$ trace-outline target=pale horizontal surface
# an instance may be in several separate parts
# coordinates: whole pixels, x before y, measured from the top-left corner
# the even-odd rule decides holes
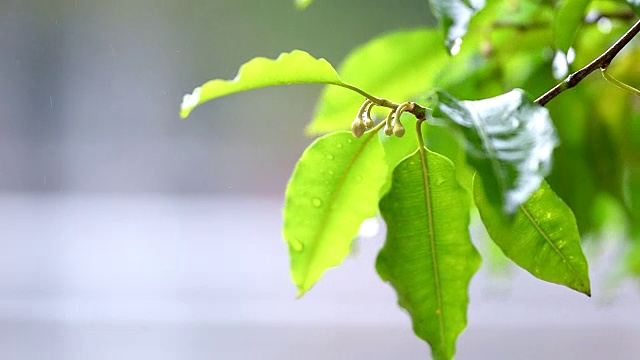
[[[5,359],[362,359],[427,358],[427,346],[412,335],[408,316],[396,308],[394,291],[378,279],[373,267],[375,254],[383,242],[380,238],[361,240],[357,256],[348,258],[342,267],[329,272],[305,298],[295,301],[295,287],[290,283],[286,247],[280,235],[281,200],[277,198],[187,197],[147,195],[126,196],[66,195],[0,195],[0,221],[3,229],[0,250],[0,358]],[[469,327],[459,339],[457,359],[630,359],[640,352],[640,295],[629,286],[619,288],[615,294],[606,290],[601,276],[594,276],[594,299],[555,285],[539,282],[523,271],[514,271],[511,281],[482,271],[472,280]],[[593,271],[601,274],[607,259],[594,262]]]

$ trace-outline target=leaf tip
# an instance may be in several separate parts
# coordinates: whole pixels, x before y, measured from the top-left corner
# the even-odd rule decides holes
[[[186,119],[189,115],[192,110],[200,103],[201,93],[201,87],[196,87],[191,94],[185,94],[181,103],[180,116],[182,119]]]
[[[577,288],[575,289],[584,294],[588,297],[592,297],[591,287],[590,286],[590,282],[588,278],[587,277],[586,281],[582,282],[580,288]]]
[[[297,288],[297,292],[296,297],[297,300],[301,299],[311,288],[314,285],[310,285],[305,281],[300,282],[295,279],[294,280],[295,284]]]

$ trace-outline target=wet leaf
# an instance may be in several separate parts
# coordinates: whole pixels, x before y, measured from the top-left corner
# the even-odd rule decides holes
[[[545,181],[541,185],[526,202],[520,205],[513,216],[505,215],[502,210],[488,199],[480,180],[476,175],[474,187],[474,198],[482,220],[491,238],[502,250],[507,257],[539,279],[566,286],[590,296],[590,285],[587,261],[582,250],[576,221],[571,210],[551,189]]]
[[[558,143],[556,133],[547,110],[529,100],[521,89],[515,89],[508,93],[491,98],[475,101],[461,101],[442,91],[438,92],[438,104],[434,112],[434,117],[441,117],[440,121],[461,131],[467,143],[466,149],[468,161],[481,175],[487,192],[494,203],[501,205],[505,212],[512,213],[537,189],[550,170],[553,149]]]
[[[362,221],[376,215],[380,190],[387,178],[387,168],[381,143],[376,132],[370,131],[357,140],[348,132],[337,132],[320,138],[313,142],[303,154],[296,166],[287,188],[285,195],[283,235],[289,246],[292,276],[301,296],[313,286],[327,269],[340,264],[348,254],[353,240],[357,234]]]
[[[482,9],[485,4],[485,0],[430,0],[431,7],[434,14],[439,21],[442,29],[445,35],[445,44],[448,49],[454,56],[459,50],[461,39],[467,32],[467,27],[474,14]],[[457,51],[454,49],[458,47]]]
[[[378,255],[376,267],[382,279],[391,283],[398,295],[398,303],[410,313],[415,333],[430,344],[434,359],[450,359],[454,357],[456,340],[467,324],[468,289],[471,278],[480,266],[480,257],[470,240],[468,229],[469,221],[469,198],[464,190],[456,181],[453,163],[441,156],[423,148],[401,162],[393,172],[393,185],[390,191],[380,202],[380,209],[387,226],[386,243]]]
[[[212,80],[195,89],[192,94],[185,95],[182,102],[180,116],[185,119],[194,108],[203,103],[224,96],[240,92],[272,86],[296,84],[330,84],[342,86],[349,86],[341,81],[331,64],[323,59],[317,59],[302,50],[295,50],[289,53],[283,53],[275,60],[262,57],[255,58],[241,66],[239,72],[233,80]]]

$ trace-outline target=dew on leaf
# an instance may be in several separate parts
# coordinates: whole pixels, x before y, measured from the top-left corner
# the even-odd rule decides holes
[[[290,243],[291,248],[295,251],[299,252],[303,250],[304,246],[302,243],[302,242],[296,240],[292,240]]]
[[[343,144],[339,143],[335,146],[338,148],[343,148]]]
[[[330,154],[327,154],[326,157],[328,160],[332,160],[334,159],[334,155]]]
[[[313,198],[312,200],[312,204],[316,207],[318,207],[322,206],[323,203],[321,199],[319,198]]]
[[[452,43],[452,44],[450,48],[450,54],[453,56],[457,55],[460,51],[461,49],[462,39],[460,38],[456,38]]]

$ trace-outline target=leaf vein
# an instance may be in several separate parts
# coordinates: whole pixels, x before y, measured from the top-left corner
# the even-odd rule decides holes
[[[579,275],[578,271],[574,267],[568,260],[567,258],[561,250],[552,240],[549,236],[526,208],[523,203],[520,207],[523,212],[530,222],[543,237],[545,240],[552,248],[562,259],[565,264],[571,271],[576,279],[586,288],[586,285],[583,281]]]
[[[426,150],[424,146],[420,146],[420,154],[425,190],[425,201],[427,205],[427,209],[429,229],[429,238],[434,275],[434,283],[436,288],[437,310],[436,314],[438,321],[442,348],[446,350],[446,341],[444,327],[443,312],[441,288],[439,274],[438,262],[435,243],[434,224],[431,196],[431,191],[429,183],[428,162],[427,164]]]

